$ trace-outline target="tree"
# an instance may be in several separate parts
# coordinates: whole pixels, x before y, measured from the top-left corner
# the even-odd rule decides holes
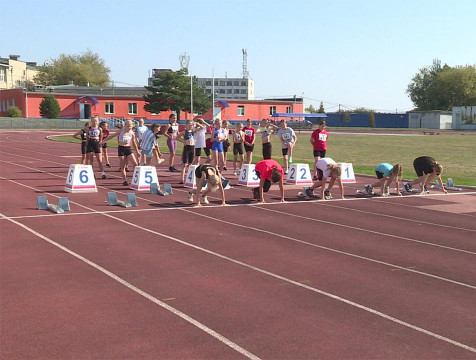
[[[453,106],[476,105],[476,65],[470,66],[461,66],[451,67],[447,65],[441,66],[440,60],[434,60],[432,66],[421,69],[412,79],[407,89],[407,93],[418,110],[451,110]]]
[[[110,70],[105,64],[104,60],[101,59],[98,54],[89,50],[84,53],[69,55],[61,53],[57,59],[51,59],[38,67],[39,72],[34,79],[35,83],[46,86],[63,85],[67,85],[72,81],[75,85],[84,86],[90,85],[91,86],[108,86],[110,82],[109,74]]]
[[[412,79],[412,80],[408,86],[406,91],[415,106],[420,110],[435,110],[439,108],[436,95],[435,86],[436,79],[438,75],[443,69],[441,66],[441,61],[435,58],[431,67],[423,67]]]
[[[16,106],[10,106],[8,110],[8,116],[11,117],[22,117],[22,111]]]
[[[320,113],[325,113],[325,108],[324,110],[323,102],[320,102],[320,104],[319,108],[317,112]]]
[[[184,68],[177,71],[170,71],[162,73],[158,78],[154,80],[154,85],[144,87],[151,93],[144,96],[145,103],[144,109],[149,112],[156,113],[170,110],[175,111],[177,115],[177,119],[180,119],[180,115],[181,111],[191,112],[190,76],[188,76],[188,69]],[[206,93],[204,88],[198,87],[198,77],[192,77],[193,97],[193,110],[197,113],[203,113],[209,110],[212,105],[212,101],[211,96]]]
[[[305,112],[310,113],[316,113],[316,109],[314,108],[312,104],[307,108],[305,108]]]
[[[374,128],[376,127],[375,121],[375,117],[373,112],[370,112],[368,119],[368,121],[369,127]]]
[[[61,112],[61,110],[58,102],[54,97],[53,95],[49,94],[44,96],[42,101],[40,104],[40,115],[43,117],[52,119],[54,118],[58,118]]]

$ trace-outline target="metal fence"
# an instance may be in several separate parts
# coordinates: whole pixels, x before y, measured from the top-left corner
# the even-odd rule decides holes
[[[87,120],[56,119],[20,118],[0,117],[0,129],[79,129],[83,128]]]

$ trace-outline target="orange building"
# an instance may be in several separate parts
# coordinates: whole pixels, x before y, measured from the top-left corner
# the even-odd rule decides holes
[[[136,88],[106,88],[66,86],[50,88],[53,91],[28,91],[24,89],[9,89],[0,91],[0,117],[8,116],[8,110],[10,106],[16,106],[21,110],[24,117],[33,118],[41,118],[39,107],[41,102],[46,94],[52,94],[59,103],[61,110],[60,118],[73,119],[87,119],[96,114],[102,119],[133,119],[144,118],[148,120],[167,120],[172,111],[166,111],[155,114],[150,113],[144,110],[145,102],[143,98],[147,91],[144,87]],[[253,120],[258,120],[269,117],[274,113],[303,113],[304,107],[302,98],[292,98],[288,99],[242,100],[216,101],[212,117],[212,108],[202,116],[206,119],[219,118],[234,121],[244,121],[249,118]],[[190,119],[190,113],[181,112],[181,120]],[[299,117],[292,120],[301,120]]]

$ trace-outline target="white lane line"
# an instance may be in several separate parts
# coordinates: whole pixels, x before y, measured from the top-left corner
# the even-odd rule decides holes
[[[368,211],[357,209],[350,208],[342,206],[338,206],[331,204],[327,202],[321,202],[320,205],[334,208],[362,213],[369,214],[373,216],[377,216],[386,217],[394,219],[402,220],[406,222],[412,222],[434,226],[438,226],[443,227],[459,230],[472,232],[476,232],[476,229],[471,229],[454,226],[433,223],[425,221],[417,220],[412,219],[408,218],[385,214]]]
[[[143,231],[151,233],[178,243],[217,257],[277,279],[306,289],[352,306],[411,329],[443,341],[472,352],[476,353],[476,349],[464,344],[438,334],[417,326],[398,319],[376,310],[352,301],[324,291],[287,278],[283,276],[279,275],[243,262],[215,252],[198,246],[179,239],[141,226],[111,215],[107,214],[102,215]],[[78,204],[80,206],[87,209],[92,210],[86,206]],[[11,221],[16,223],[21,224],[12,219]],[[52,193],[51,195],[58,197]],[[3,217],[5,216],[0,213]]]
[[[405,267],[383,261],[362,256],[317,244],[312,243],[292,237],[266,230],[225,220],[220,219],[203,214],[192,211],[188,209],[187,210],[183,209],[183,211],[199,216],[212,220],[234,226],[267,234],[278,237],[298,243],[336,253],[352,257],[371,262],[387,266],[393,269],[395,268],[425,276],[439,280],[462,286],[476,290],[476,286],[475,286],[439,276]]]
[[[287,215],[287,216],[301,218],[303,219],[335,226],[361,231],[378,235],[380,235],[417,243],[446,249],[449,250],[465,253],[472,255],[476,255],[476,252],[460,249],[443,245],[432,243],[410,238],[371,230],[348,225],[333,222],[319,219],[312,218],[286,212],[269,209],[262,207],[257,207],[262,210],[274,212]]]
[[[260,358],[246,350],[222,335],[177,309],[161,301],[155,297],[128,282],[120,277],[97,264],[49,238],[43,235],[27,226],[8,217],[0,213],[0,215],[16,225],[24,229],[45,241],[67,253],[80,260],[111,278],[131,290],[142,296],[148,300],[156,304],[200,329],[244,356],[250,359],[258,359]]]

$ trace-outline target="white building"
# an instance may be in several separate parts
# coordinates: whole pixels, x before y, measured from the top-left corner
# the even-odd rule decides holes
[[[198,78],[199,87],[204,87],[206,92],[209,94],[212,94],[213,88],[215,93],[215,99],[220,100],[254,100],[254,82],[252,79],[236,78]],[[214,86],[211,84],[214,80]]]
[[[20,55],[9,55],[9,57],[7,58],[0,57],[0,89],[4,89],[21,88],[26,87],[28,82],[32,82],[33,78],[37,75],[36,64],[35,62],[26,62],[19,60]]]
[[[452,113],[450,112],[436,110],[434,111],[409,111],[409,128],[437,129],[452,129]]]

